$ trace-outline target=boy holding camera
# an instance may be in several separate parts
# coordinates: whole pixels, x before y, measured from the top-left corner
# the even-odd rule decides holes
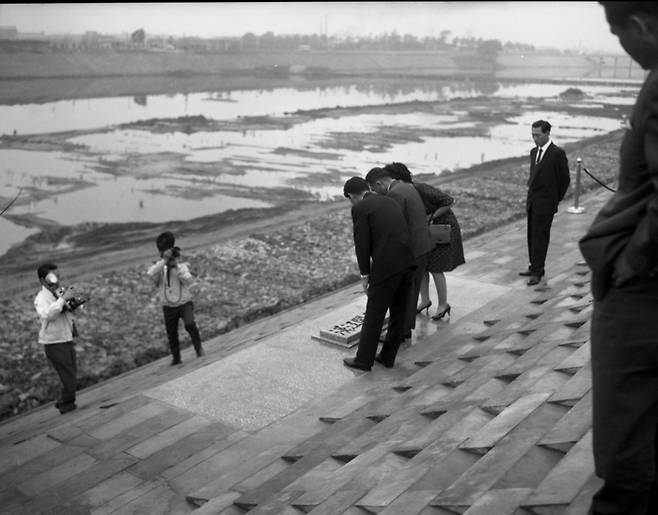
[[[194,316],[192,297],[189,287],[193,279],[187,264],[179,261],[180,249],[174,245],[176,240],[171,232],[167,231],[157,236],[156,245],[160,254],[160,259],[151,266],[147,272],[159,289],[163,308],[164,319],[170,350],[173,358],[171,364],[176,365],[182,363],[180,352],[178,332],[179,319],[183,319],[185,328],[190,336],[196,353],[199,357],[205,355]]]

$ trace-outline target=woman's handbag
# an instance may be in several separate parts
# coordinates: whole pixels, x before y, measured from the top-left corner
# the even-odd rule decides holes
[[[430,224],[429,227],[430,235],[432,242],[433,246],[444,244],[449,244],[451,241],[451,224]]]

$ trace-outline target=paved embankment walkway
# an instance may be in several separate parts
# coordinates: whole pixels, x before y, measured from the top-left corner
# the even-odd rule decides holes
[[[565,204],[555,219],[547,266],[547,282],[530,288],[517,272],[527,266],[525,221],[519,221],[465,242],[467,264],[447,275],[452,318],[449,322],[435,322],[420,314],[413,341],[403,347],[393,370],[376,365],[368,374],[345,368],[341,360],[355,351],[322,344],[310,337],[361,312],[366,302],[357,284],[304,305],[235,330],[205,343],[207,357],[197,359],[189,347],[183,353],[184,365],[171,368],[168,357],[79,393],[78,410],[62,416],[50,405],[0,424],[0,513],[172,513],[274,513],[491,514],[542,513],[584,514],[597,480],[592,473],[589,356],[589,318],[591,314],[588,273],[576,243],[610,193],[602,192],[581,199],[585,214],[568,214]]]

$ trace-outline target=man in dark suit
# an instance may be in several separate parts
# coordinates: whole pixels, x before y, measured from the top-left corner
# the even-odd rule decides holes
[[[530,266],[519,274],[523,276],[529,276],[528,285],[537,285],[545,274],[545,262],[550,239],[550,231],[554,215],[557,211],[558,204],[564,197],[570,182],[570,176],[567,158],[565,152],[551,141],[550,136],[551,125],[548,121],[540,120],[532,124],[532,136],[537,146],[530,151],[530,171],[526,204],[527,220],[527,241]]]
[[[580,249],[591,270],[591,289],[594,300],[591,327],[591,357],[593,416],[593,451],[596,474],[605,481],[593,498],[589,514],[649,515],[658,513],[658,162],[658,4],[654,2],[600,2],[604,7],[610,28],[628,54],[645,69],[650,71],[635,103],[621,147],[617,190],[597,215],[587,233],[580,241]]]
[[[413,184],[394,179],[390,168],[377,168],[370,169],[366,176],[366,180],[371,189],[379,194],[388,196],[397,202],[401,209],[409,229],[411,246],[417,267],[413,276],[413,287],[408,301],[406,323],[404,334],[404,338],[410,338],[416,322],[418,298],[422,281],[427,269],[428,262],[432,247],[427,218],[423,201]]]
[[[363,283],[364,290],[368,297],[365,314],[356,357],[343,359],[346,366],[362,370],[370,370],[375,360],[389,368],[393,366],[403,335],[406,311],[415,261],[410,247],[409,232],[402,212],[395,201],[385,196],[371,192],[366,181],[359,177],[353,177],[344,184],[344,194],[352,203],[353,232],[356,255]],[[380,354],[376,353],[387,309],[390,310],[389,323],[389,339],[382,347]]]

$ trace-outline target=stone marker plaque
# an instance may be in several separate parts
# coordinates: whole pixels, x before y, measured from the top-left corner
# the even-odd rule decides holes
[[[326,330],[320,330],[319,336],[312,336],[313,339],[324,343],[328,343],[348,348],[350,348],[358,344],[362,325],[366,314],[358,314],[345,322],[337,324]],[[387,318],[384,323],[383,329],[386,328]]]

